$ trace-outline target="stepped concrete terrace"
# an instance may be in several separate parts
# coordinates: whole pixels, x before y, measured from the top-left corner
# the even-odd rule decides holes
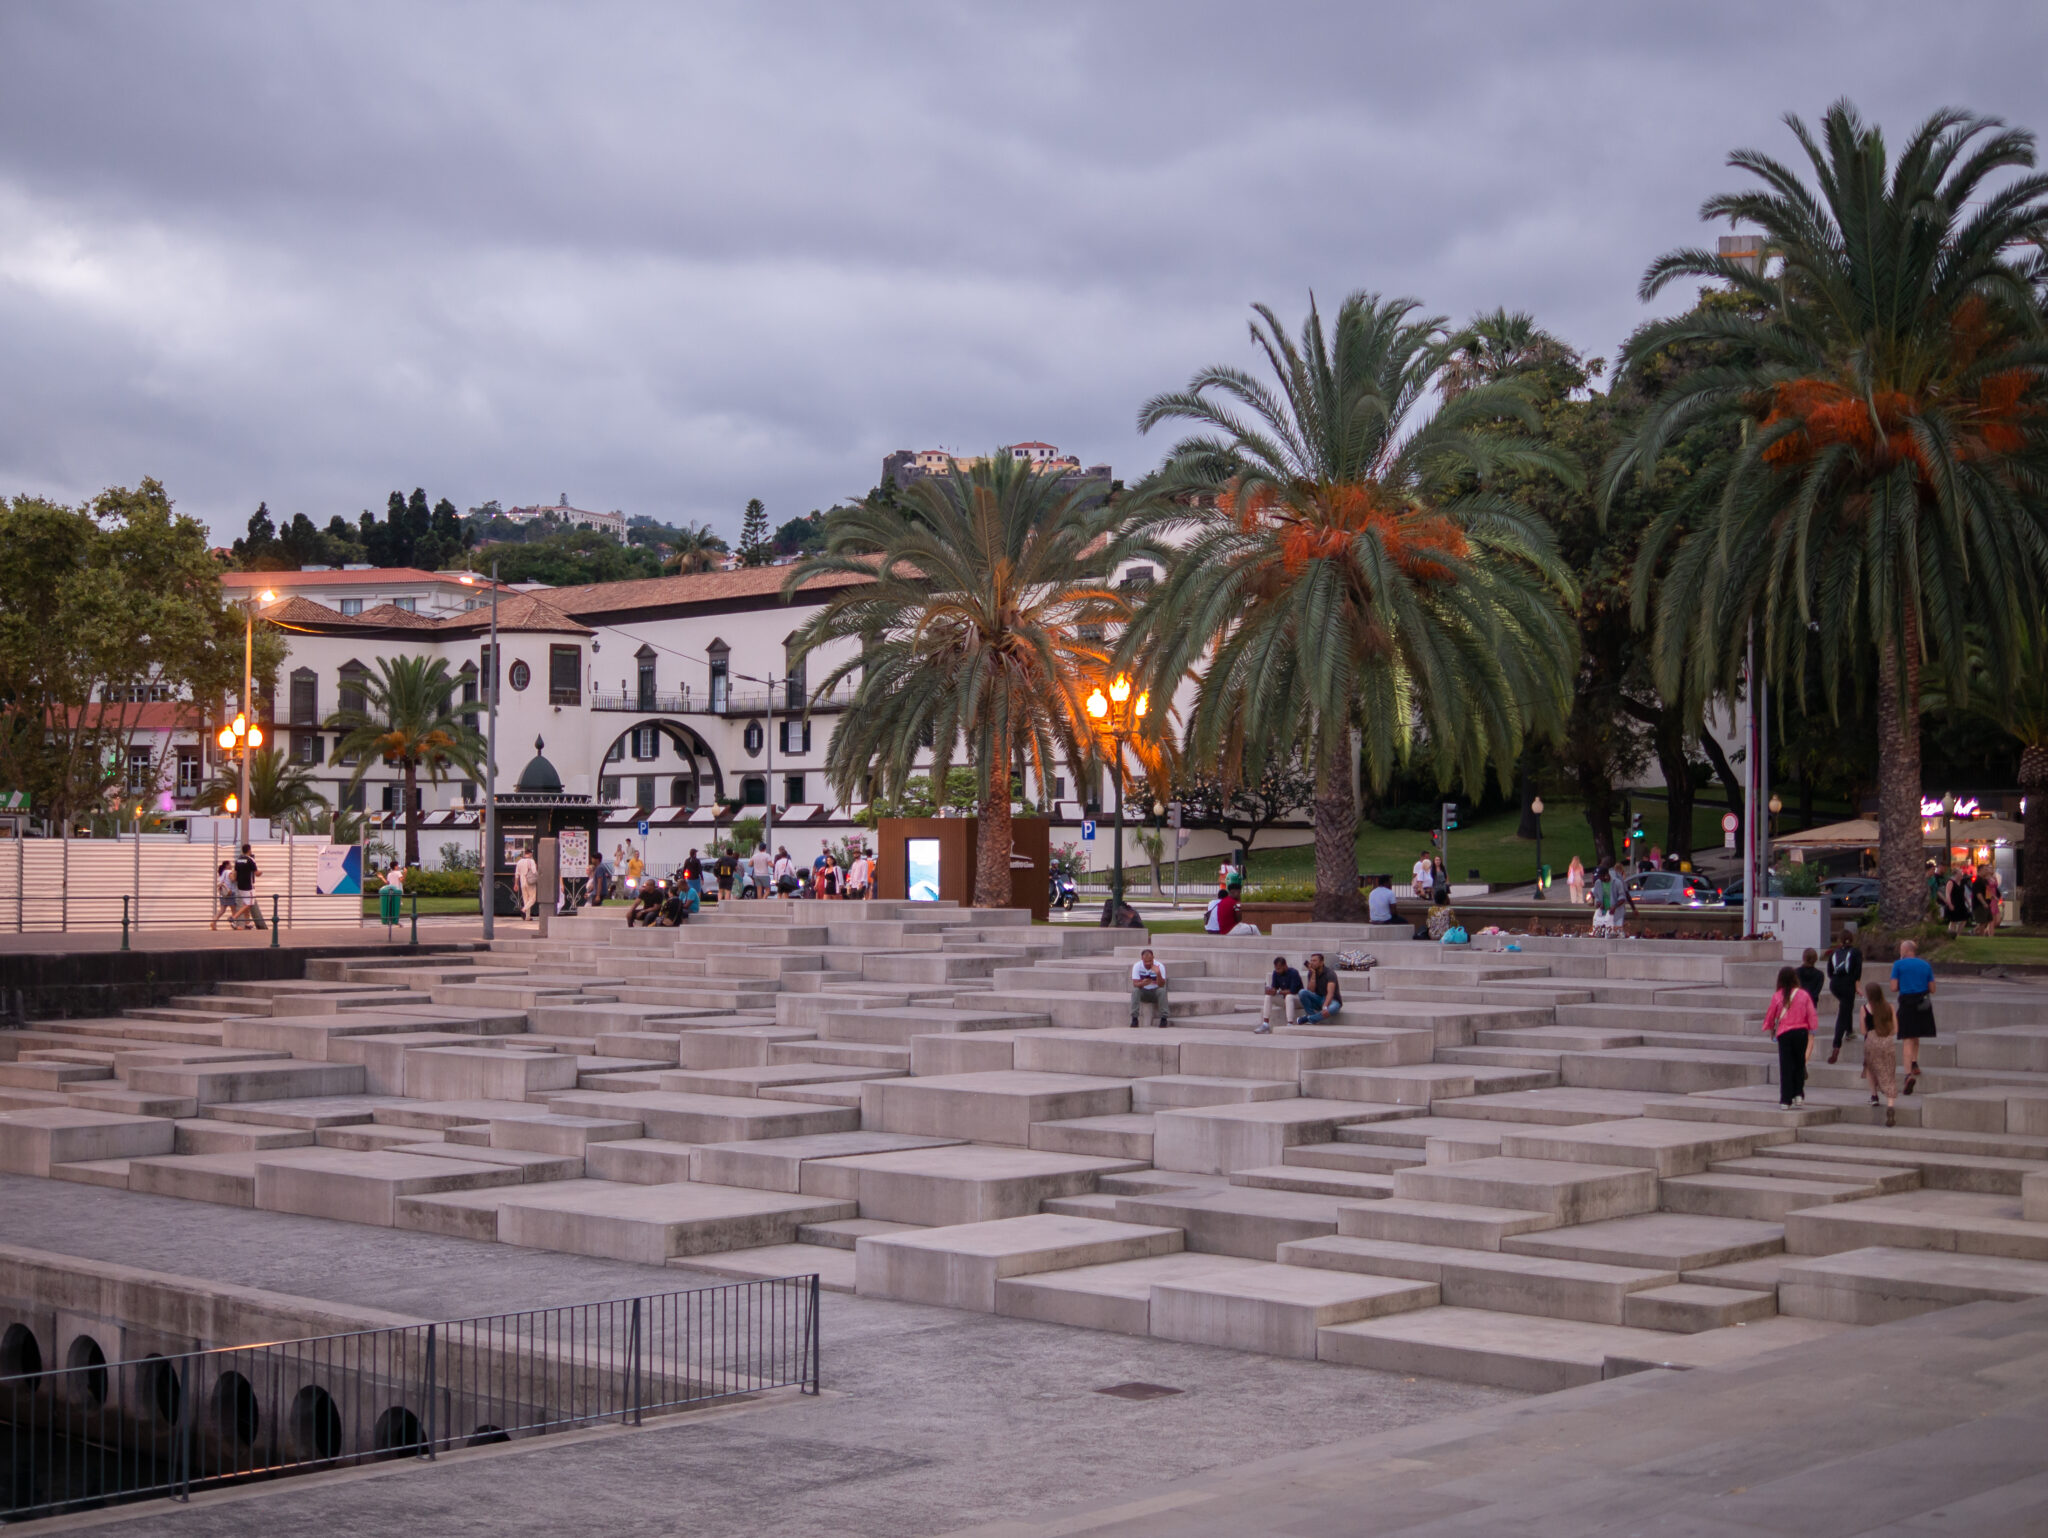
[[[1283,925],[1268,937],[1165,936],[1152,943],[1172,978],[1168,1010],[1131,1028],[1127,970],[1146,936],[932,903],[771,900],[714,906],[680,930],[627,930],[621,909],[581,913],[470,954],[322,959],[305,978],[246,983],[115,1018],[42,1022],[0,1034],[0,1171],[275,1213],[655,1267],[694,1264],[733,1277],[815,1270],[828,1289],[1107,1332],[1536,1392],[1659,1367],[1723,1366],[1970,1303],[2048,1296],[2048,989],[2001,982],[1945,981],[1921,1083],[1890,1128],[1859,1086],[1855,1059],[1816,1068],[1806,1104],[1781,1110],[1759,1013],[1778,955],[1767,943],[1527,938],[1514,951],[1419,944],[1400,926]],[[1260,1032],[1261,983],[1273,953],[1371,951],[1336,1016]]]

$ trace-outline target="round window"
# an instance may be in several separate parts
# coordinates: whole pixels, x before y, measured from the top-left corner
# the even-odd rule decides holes
[[[764,729],[759,721],[750,721],[743,732],[743,744],[748,756],[758,756],[762,750],[765,740]]]
[[[522,691],[529,686],[531,675],[529,666],[522,661],[514,661],[509,670],[509,684],[514,691]]]

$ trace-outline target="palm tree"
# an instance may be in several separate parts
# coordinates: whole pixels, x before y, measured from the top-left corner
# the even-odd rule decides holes
[[[818,699],[858,672],[858,686],[827,753],[827,772],[841,799],[900,797],[921,748],[931,749],[930,783],[942,786],[962,746],[977,775],[979,820],[973,903],[987,908],[1011,902],[1011,765],[1021,759],[1048,785],[1058,762],[1080,763],[1091,757],[1083,700],[1107,661],[1096,627],[1122,619],[1125,610],[1109,586],[1103,516],[1086,508],[1085,490],[1061,491],[1058,481],[1000,453],[943,477],[921,478],[899,494],[899,505],[859,503],[830,520],[825,550],[794,567],[782,590],[787,599],[813,578],[852,575],[865,580],[835,588],[794,639],[800,656],[837,639],[858,641],[859,649],[815,686]]]
[[[1437,382],[1440,392],[1447,397],[1484,384],[1501,382],[1513,376],[1561,363],[1578,363],[1570,346],[1539,326],[1529,312],[1508,312],[1504,307],[1479,315],[1444,343],[1444,363]],[[1599,359],[1583,366],[1588,373],[1597,375],[1602,365]]]
[[[1700,424],[1739,428],[1745,438],[1704,510],[1673,506],[1653,521],[1638,562],[1634,606],[1639,625],[1650,616],[1649,578],[1661,568],[1652,659],[1667,698],[1690,670],[1700,694],[1734,687],[1752,630],[1768,676],[1802,680],[1811,647],[1830,704],[1873,654],[1877,673],[1881,914],[1886,925],[1915,924],[1922,913],[1919,734],[1923,664],[1953,676],[1967,658],[1969,625],[1981,625],[1995,675],[2010,679],[2019,659],[2018,628],[2048,596],[2047,355],[2016,249],[2048,239],[2048,179],[2034,174],[1987,186],[1996,173],[2034,165],[2032,136],[1956,110],[1937,112],[1917,129],[1891,164],[1882,134],[1841,101],[1827,110],[1817,139],[1797,117],[1788,118],[1814,179],[1754,150],[1730,158],[1764,187],[1708,199],[1701,215],[1759,228],[1768,265],[1682,249],[1655,261],[1641,284],[1646,300],[1678,278],[1726,282],[1740,300],[1644,327],[1627,345],[1625,368],[1675,344],[1716,344],[1727,360],[1683,375],[1650,404],[1635,439],[1609,462],[1603,498],[1628,474],[1651,472],[1666,442]]]
[[[483,779],[484,740],[470,722],[483,707],[478,702],[456,703],[456,682],[445,659],[404,656],[377,659],[378,673],[360,683],[365,708],[339,710],[325,722],[327,729],[339,732],[330,763],[355,762],[348,786],[358,786],[376,762],[396,763],[403,771],[406,830],[405,864],[419,864],[417,781],[421,769],[437,784],[455,770],[472,779]]]
[[[712,571],[718,568],[721,557],[728,553],[727,543],[706,524],[684,524],[675,529],[674,552],[663,565],[664,574],[688,575]]]
[[[249,765],[249,813],[252,817],[309,829],[327,810],[327,802],[317,789],[307,770],[273,747],[251,750]],[[224,809],[229,797],[240,797],[240,764],[230,761],[222,765],[196,798],[197,805],[216,811]]]
[[[1168,569],[1123,638],[1122,655],[1139,661],[1155,695],[1166,697],[1184,677],[1198,678],[1185,751],[1234,782],[1256,779],[1269,758],[1302,753],[1313,773],[1318,920],[1358,916],[1354,741],[1368,782],[1377,790],[1419,744],[1444,781],[1477,785],[1490,762],[1504,779],[1530,730],[1554,731],[1566,715],[1577,657],[1571,583],[1543,526],[1484,489],[1498,470],[1542,470],[1576,481],[1571,465],[1524,435],[1535,414],[1517,381],[1476,385],[1426,412],[1444,364],[1442,320],[1416,317],[1417,302],[1362,293],[1346,298],[1327,334],[1313,299],[1297,345],[1263,304],[1250,331],[1276,379],[1274,388],[1235,368],[1207,368],[1184,391],[1155,397],[1140,412],[1141,431],[1173,419],[1200,426],[1135,493],[1139,511],[1121,553],[1152,548]]]

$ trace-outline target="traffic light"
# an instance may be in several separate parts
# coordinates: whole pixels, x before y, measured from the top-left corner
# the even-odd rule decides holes
[[[1441,848],[1443,835],[1441,829],[1432,829],[1429,833],[1432,847],[1437,848]]]
[[[1442,826],[1447,831],[1457,830],[1458,826],[1458,804],[1454,802],[1444,802],[1442,806]]]
[[[1631,816],[1628,838],[1632,844],[1641,840],[1645,837],[1642,814],[1636,813]]]

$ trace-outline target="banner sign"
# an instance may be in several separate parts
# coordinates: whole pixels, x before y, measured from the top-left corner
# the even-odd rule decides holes
[[[316,890],[319,895],[360,895],[362,891],[362,850],[360,845],[329,845],[317,851]]]

